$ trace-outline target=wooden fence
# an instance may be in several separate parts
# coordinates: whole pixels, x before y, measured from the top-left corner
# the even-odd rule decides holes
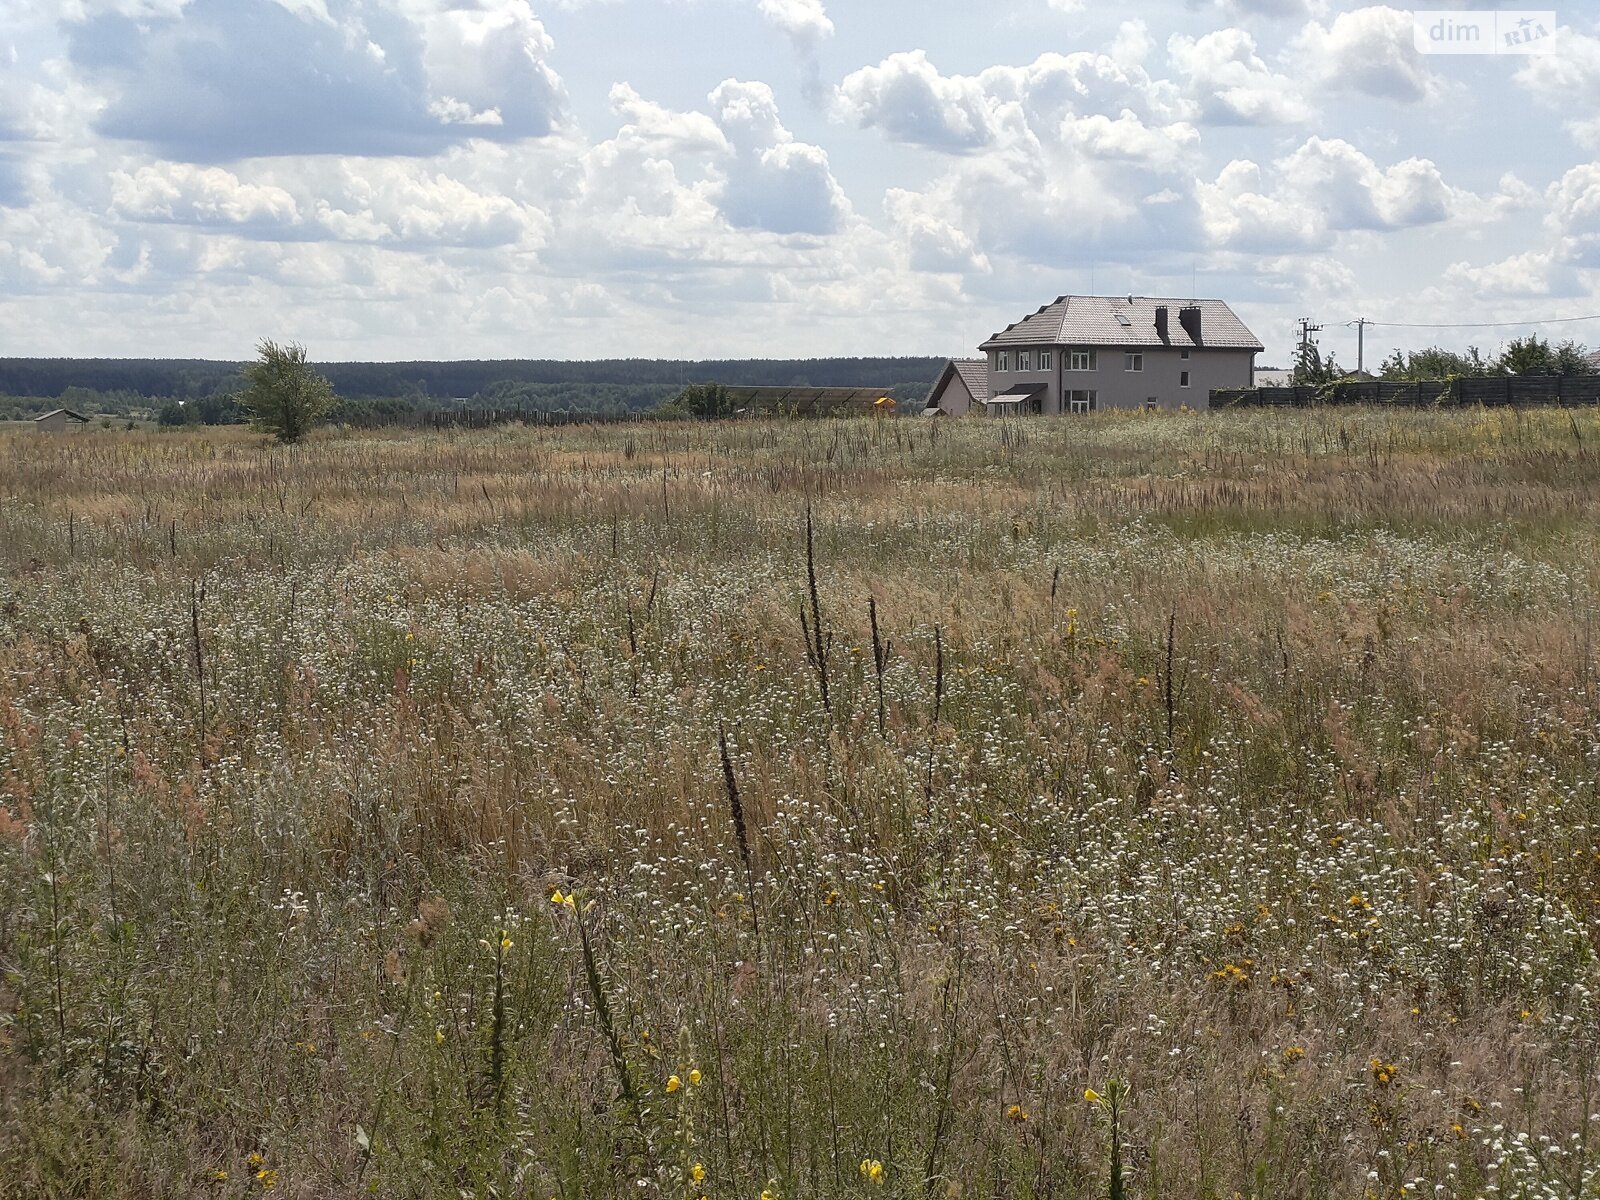
[[[1306,407],[1320,405],[1434,406],[1455,407],[1480,405],[1492,407],[1600,406],[1600,375],[1459,378],[1449,381],[1368,381],[1340,383],[1318,387],[1307,386],[1245,389],[1217,389],[1210,392],[1211,407]]]
[[[444,429],[481,429],[516,423],[539,426],[561,426],[587,424],[612,424],[642,419],[638,413],[603,413],[567,410],[514,408],[472,408],[453,410],[426,410],[373,415],[367,418],[359,418],[356,423],[366,426],[439,430]]]

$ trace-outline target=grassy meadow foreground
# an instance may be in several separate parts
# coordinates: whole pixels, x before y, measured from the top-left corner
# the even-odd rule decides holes
[[[1600,650],[1600,421],[1593,412],[1389,413],[1341,410],[1045,420],[626,426],[422,436],[325,434],[290,452],[241,431],[0,436],[0,1197],[813,1197],[1600,1197]]]

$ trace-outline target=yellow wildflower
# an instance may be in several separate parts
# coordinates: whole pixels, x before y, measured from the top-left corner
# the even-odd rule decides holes
[[[885,1171],[881,1161],[874,1159],[863,1159],[859,1165],[859,1171],[863,1179],[880,1186],[884,1182]]]
[[[666,1082],[665,1089],[668,1094],[673,1094],[680,1090],[682,1086],[682,1079],[676,1074],[672,1074]]]
[[[1015,1123],[1021,1123],[1025,1122],[1029,1119],[1029,1115],[1021,1105],[1013,1103],[1007,1108],[1005,1115],[1007,1119]]]
[[[697,1087],[701,1084],[703,1077],[701,1071],[697,1068],[690,1070],[688,1074],[688,1082],[693,1086]]]
[[[1093,1088],[1086,1088],[1084,1092],[1084,1101],[1091,1103],[1098,1104],[1102,1102],[1102,1097]]]
[[[279,1174],[275,1169],[264,1168],[257,1171],[255,1177],[262,1187],[263,1191],[271,1191],[275,1189],[279,1181]]]
[[[1223,967],[1211,973],[1211,978],[1218,982],[1240,988],[1246,988],[1250,985],[1251,977],[1247,968],[1255,966],[1252,959],[1242,959],[1238,964],[1231,962],[1226,963]]]
[[[697,1162],[692,1167],[690,1171],[690,1177],[692,1182],[697,1183],[703,1182],[707,1174],[706,1169],[702,1163]]]

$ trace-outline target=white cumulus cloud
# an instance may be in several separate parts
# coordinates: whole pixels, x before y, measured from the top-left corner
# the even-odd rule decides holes
[[[1311,116],[1311,109],[1294,79],[1271,70],[1259,55],[1255,38],[1244,30],[1233,28],[1218,30],[1197,38],[1174,34],[1168,41],[1168,56],[1190,99],[1197,105],[1200,119],[1209,123],[1250,125],[1300,122]]]
[[[821,0],[759,0],[759,11],[771,23],[786,34],[803,53],[814,53],[823,41],[834,35],[835,28]]]
[[[1378,4],[1340,13],[1327,28],[1313,21],[1291,43],[1290,51],[1295,60],[1303,64],[1307,75],[1328,93],[1353,92],[1391,101],[1416,102],[1431,99],[1440,94],[1441,84],[1415,46],[1412,12]]]
[[[1440,223],[1450,219],[1470,198],[1446,184],[1437,166],[1427,159],[1410,158],[1384,168],[1345,140],[1313,137],[1274,163],[1270,175],[1250,160],[1235,160],[1221,171],[1215,182],[1200,187],[1200,197],[1208,231],[1215,242],[1233,248],[1267,252],[1328,247],[1337,233],[1356,230],[1389,231]]]
[[[160,163],[141,167],[131,172],[119,170],[112,175],[112,203],[116,211],[135,220],[175,222],[189,224],[251,226],[277,230],[287,229],[300,223],[300,210],[292,194],[279,186],[246,183],[229,170],[178,163]]]
[[[864,67],[846,77],[840,86],[839,95],[844,111],[864,127],[880,127],[892,140],[949,151],[967,151],[988,144],[994,136],[989,103],[979,81],[971,77],[944,77],[922,50],[896,53],[875,66]]]
[[[1555,32],[1555,44],[1550,53],[1528,57],[1514,77],[1516,82],[1549,109],[1567,116],[1566,127],[1579,142],[1591,150],[1600,152],[1600,37],[1586,35],[1567,26]]]

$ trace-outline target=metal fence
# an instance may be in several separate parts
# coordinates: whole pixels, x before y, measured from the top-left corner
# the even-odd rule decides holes
[[[1308,386],[1242,389],[1218,389],[1210,392],[1211,407],[1305,407],[1321,405],[1431,406],[1452,407],[1481,405],[1491,407],[1600,406],[1600,375],[1539,376],[1463,378],[1446,381],[1369,381],[1336,383],[1319,387]]]

